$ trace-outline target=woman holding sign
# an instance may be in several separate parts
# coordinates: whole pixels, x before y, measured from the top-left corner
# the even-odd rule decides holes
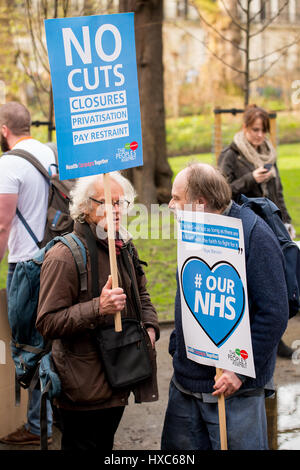
[[[60,241],[47,252],[42,268],[37,328],[46,339],[52,340],[52,358],[61,382],[62,394],[55,399],[60,411],[62,430],[62,450],[112,449],[114,437],[130,393],[134,392],[136,402],[158,400],[158,394],[156,381],[155,342],[159,336],[157,315],[146,289],[146,279],[135,249],[126,230],[121,225],[122,214],[134,200],[134,192],[130,183],[118,173],[110,173],[111,183],[111,199],[113,218],[119,287],[112,287],[107,231],[108,227],[107,214],[108,209],[105,198],[103,176],[99,175],[79,179],[72,193],[71,215],[75,221],[74,235],[83,244],[86,255],[87,285],[83,289],[84,270],[80,270],[80,277],[71,250]],[[150,371],[137,378],[135,373],[139,363],[128,368],[129,356],[115,372],[116,376],[112,376],[108,363],[111,358],[118,359],[117,354],[124,345],[126,327],[143,324],[145,341],[137,341],[140,348],[144,345],[150,361]],[[114,317],[121,311],[122,332],[115,332]],[[134,344],[141,329],[136,329],[130,344]],[[126,369],[128,383],[116,382],[123,376]],[[103,347],[105,341],[108,345],[107,358]],[[119,343],[114,348],[112,342],[119,339]],[[137,352],[130,350],[127,355]]]

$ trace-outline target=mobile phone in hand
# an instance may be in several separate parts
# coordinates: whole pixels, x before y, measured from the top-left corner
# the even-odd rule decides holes
[[[266,163],[268,164],[264,164],[264,168],[268,170],[269,171],[271,169],[272,165],[271,163]]]

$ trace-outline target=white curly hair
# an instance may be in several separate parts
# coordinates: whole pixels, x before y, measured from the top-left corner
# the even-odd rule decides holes
[[[101,173],[100,175],[96,175],[78,178],[70,194],[71,201],[70,204],[70,214],[73,220],[83,223],[85,220],[86,213],[91,209],[91,201],[89,198],[95,196],[95,183],[104,179]],[[124,192],[124,198],[130,203],[128,211],[132,207],[136,194],[131,182],[117,171],[109,173],[111,178],[121,186]]]

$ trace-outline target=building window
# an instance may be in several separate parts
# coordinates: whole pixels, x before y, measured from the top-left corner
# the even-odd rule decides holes
[[[265,0],[261,0],[260,5],[260,19],[263,23],[265,21],[266,17],[266,4]]]
[[[188,0],[177,0],[177,16],[183,18],[187,18],[188,14]]]
[[[278,12],[279,7],[279,3],[278,0],[272,0],[270,1],[271,17],[277,14]]]
[[[297,14],[296,5],[296,0],[290,0],[289,3],[289,21],[293,23],[296,21],[296,12]]]

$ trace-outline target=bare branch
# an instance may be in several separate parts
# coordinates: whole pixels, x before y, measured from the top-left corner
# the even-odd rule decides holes
[[[43,16],[46,20],[48,17],[48,1],[46,0],[41,0],[41,2],[43,10]]]
[[[274,50],[262,56],[254,58],[255,59],[249,59],[249,63],[250,62],[260,61],[274,54],[275,53],[284,51],[292,46],[296,44],[300,41],[300,35],[298,35],[295,40],[288,44],[280,48]]]
[[[261,9],[260,7],[259,11],[257,11],[253,17],[250,17],[250,22],[253,22],[257,16],[261,14],[264,9],[266,5],[270,0],[265,0],[262,4]]]
[[[225,10],[227,14],[231,19],[233,23],[234,24],[240,29],[245,32],[246,32],[246,28],[241,25],[241,24],[237,22],[235,18],[231,13],[227,6],[226,5],[224,0],[221,0],[222,3]]]
[[[38,46],[37,48],[35,33],[34,35],[34,30],[32,20],[33,14],[32,16],[30,0],[26,0],[26,5],[28,24],[28,31],[30,35],[33,48],[33,51],[36,62],[38,63],[40,62],[44,68],[44,69],[49,71],[48,64],[46,64],[44,59],[41,55]]]
[[[211,29],[223,40],[230,43],[231,44],[240,51],[245,52],[245,49],[240,46],[231,40],[225,37],[219,30],[206,20],[197,8],[192,1],[193,6],[194,5],[198,12],[199,18],[203,21],[205,25]]]
[[[247,13],[247,11],[243,6],[240,1],[241,0],[237,0],[237,3],[238,5],[244,13]]]
[[[223,58],[219,56],[213,51],[212,51],[206,43],[206,42],[201,40],[189,31],[180,26],[174,21],[173,24],[175,26],[183,31],[187,34],[194,38],[197,41],[203,45],[214,57],[226,66],[233,70],[234,71],[240,74],[245,74],[245,71],[239,69],[226,62]]]
[[[281,58],[285,55],[287,51],[285,51],[277,58],[267,67],[257,76],[256,77],[249,80],[249,83],[251,83],[258,80],[268,72],[276,63],[280,61]]]
[[[262,33],[269,25],[275,21],[275,19],[279,17],[284,8],[288,5],[289,1],[290,0],[286,0],[284,4],[283,4],[275,15],[271,18],[270,19],[261,29],[255,32],[249,36],[251,38],[257,35]]]
[[[69,6],[69,0],[63,0],[63,13],[64,17],[67,17]]]
[[[29,79],[33,82],[36,92],[37,98],[39,102],[40,108],[45,117],[47,115],[44,109],[40,95],[40,89],[37,82],[35,77],[32,73],[28,68],[24,60],[23,59],[20,49],[18,47],[19,59],[24,70]],[[49,92],[49,90],[46,91]]]

